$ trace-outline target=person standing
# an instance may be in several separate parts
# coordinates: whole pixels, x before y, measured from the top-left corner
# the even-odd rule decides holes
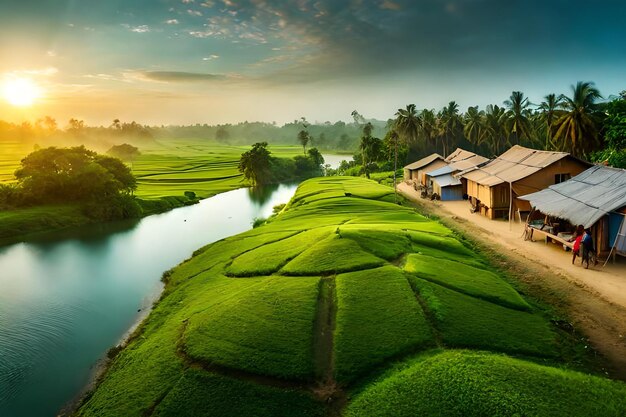
[[[593,239],[591,233],[590,229],[586,229],[582,239],[582,248],[583,254],[582,259],[582,263],[585,263],[585,268],[588,269],[591,256],[594,260],[594,265],[597,265],[597,258],[595,255]]]
[[[583,238],[584,226],[580,225],[578,225],[576,229],[575,236],[569,241],[574,241],[573,247],[572,250],[573,254],[572,263],[573,265],[577,256],[581,256],[580,251],[581,242]]]

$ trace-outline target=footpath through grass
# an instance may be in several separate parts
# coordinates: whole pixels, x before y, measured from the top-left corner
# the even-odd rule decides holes
[[[148,415],[209,416],[319,416],[323,415],[380,416],[617,416],[626,414],[626,384],[572,370],[564,358],[575,342],[550,324],[543,311],[527,300],[443,225],[393,202],[393,189],[364,179],[330,177],[304,181],[287,207],[263,226],[202,248],[196,255],[167,274],[163,296],[127,346],[115,357],[95,390],[84,401],[76,414],[82,416],[144,416]]]

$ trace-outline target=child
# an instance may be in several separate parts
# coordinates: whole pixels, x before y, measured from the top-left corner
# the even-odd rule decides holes
[[[583,236],[584,226],[580,225],[576,227],[575,237],[571,239],[570,238],[570,242],[572,239],[574,242],[572,250],[573,254],[572,263],[573,265],[577,256],[580,256],[580,247]]]
[[[583,254],[582,259],[582,263],[586,263],[585,269],[588,269],[589,266],[590,256],[594,256],[594,265],[597,265],[597,259],[594,254],[594,249],[593,240],[590,229],[586,229],[582,239]]]

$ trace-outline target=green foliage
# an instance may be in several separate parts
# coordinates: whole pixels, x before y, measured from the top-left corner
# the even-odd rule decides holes
[[[494,273],[450,260],[434,258],[422,255],[413,254],[408,256],[404,270],[417,276],[462,293],[511,308],[522,310],[529,310],[530,306],[523,299],[513,288]]]
[[[138,148],[134,146],[127,143],[116,145],[112,146],[107,152],[107,154],[125,161],[131,161],[131,162],[141,154]]]
[[[394,267],[386,266],[380,268],[343,274],[336,276],[337,310],[335,337],[335,377],[341,382],[350,381],[393,357],[412,351],[433,341],[430,328],[412,290],[402,272]]]
[[[624,384],[576,372],[549,367],[490,353],[461,351],[447,351],[437,354],[426,355],[407,362],[404,367],[389,372],[356,396],[345,412],[345,417],[369,416],[373,417],[382,416],[409,417],[418,416],[441,417],[507,417],[516,416],[539,417],[586,417],[591,416],[618,417],[626,414],[626,388]]]
[[[279,277],[272,278],[246,278],[250,283],[242,292],[207,310],[199,313],[190,318],[183,338],[183,349],[190,358],[209,364],[214,363],[228,367],[261,374],[301,380],[311,379],[314,373],[312,355],[313,323],[315,315],[319,278],[303,278],[287,279]]]
[[[15,173],[24,199],[33,203],[42,203],[97,200],[101,202],[106,199],[114,197],[122,193],[131,193],[136,187],[136,181],[129,169],[118,159],[99,155],[81,146],[72,148],[57,148],[53,147],[41,149],[33,152],[23,159],[20,167]]]
[[[238,168],[243,175],[245,179],[250,181],[254,187],[254,185],[260,185],[269,183],[270,179],[270,156],[271,152],[267,150],[267,142],[257,142],[252,147],[252,149],[242,153],[239,163]]]
[[[411,281],[426,302],[436,321],[436,327],[440,331],[445,344],[454,347],[469,347],[515,353],[520,353],[541,356],[556,356],[556,335],[551,331],[547,321],[537,314],[510,309],[457,292],[435,284],[413,277]]]

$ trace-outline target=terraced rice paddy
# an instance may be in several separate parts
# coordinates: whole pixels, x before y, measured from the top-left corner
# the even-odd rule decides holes
[[[160,141],[149,147],[142,149],[142,154],[133,163],[133,173],[138,177],[138,187],[136,194],[139,198],[153,199],[165,196],[181,196],[187,191],[195,192],[198,197],[203,198],[209,197],[218,193],[242,187],[243,183],[243,178],[237,167],[241,154],[246,151],[248,147],[225,146],[209,140],[191,140],[171,139]],[[282,147],[278,146],[269,148],[276,157],[290,157],[301,153],[300,149],[296,147]]]
[[[203,248],[169,274],[163,297],[127,347],[114,360],[96,390],[82,403],[78,416],[235,416],[515,416],[623,416],[626,412],[626,384],[572,370],[564,360],[567,341],[537,306],[525,299],[481,258],[457,239],[450,230],[408,208],[393,203],[392,189],[363,179],[330,177],[305,181],[285,209],[263,226]]]
[[[211,140],[191,139],[165,139],[140,147],[142,154],[132,162],[133,172],[138,180],[137,196],[144,199],[156,199],[168,196],[183,196],[186,190],[195,192],[198,197],[203,198],[244,186],[243,178],[237,167],[240,156],[250,147],[221,145]],[[1,141],[0,146],[0,183],[14,181],[14,173],[23,157],[32,152],[33,148],[17,142],[9,142]],[[273,146],[269,148],[275,157],[291,157],[302,154],[301,148],[293,146]]]
[[[14,181],[14,172],[19,166],[21,159],[25,157],[33,149],[21,143],[8,141],[0,141],[0,184]]]

